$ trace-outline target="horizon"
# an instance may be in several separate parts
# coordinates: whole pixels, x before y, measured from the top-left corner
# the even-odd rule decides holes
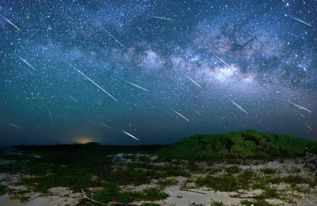
[[[163,143],[151,143],[145,144],[141,142],[137,142],[133,144],[123,144],[125,143],[119,144],[105,144],[101,142],[95,141],[87,141],[83,142],[79,141],[65,143],[61,143],[57,142],[49,144],[24,144],[8,145],[4,145],[0,144],[0,147],[14,147],[27,146],[25,147],[31,146],[29,147],[36,146],[34,147],[40,146],[38,147],[45,146],[43,147],[50,146],[64,146],[81,145],[85,145],[89,144],[94,143],[98,144],[99,146],[120,147],[136,147],[159,146],[165,146],[172,145],[184,139],[185,138],[189,138],[199,136],[207,136],[212,135],[210,136],[217,135],[228,135],[232,133],[250,131],[254,131],[258,133],[262,133],[272,135],[282,136],[302,139],[310,141],[317,142],[317,139],[312,139],[295,136],[282,134],[272,133],[268,132],[258,131],[250,129],[245,129],[247,130],[230,131],[232,132],[224,133],[219,133],[199,134],[195,134],[188,136],[184,136],[173,142]]]
[[[98,0],[65,2],[50,0],[43,3],[30,0],[21,1],[13,0],[0,3],[0,80],[1,99],[0,104],[0,145],[35,145],[95,141],[103,145],[168,144],[196,134],[207,134],[224,133],[249,129],[299,137],[317,141],[317,36],[317,3],[304,1],[244,0],[225,2],[216,0],[210,1],[158,1],[152,0],[102,1]]]

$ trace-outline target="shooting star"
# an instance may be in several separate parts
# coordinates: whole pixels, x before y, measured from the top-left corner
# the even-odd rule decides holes
[[[94,81],[89,77],[79,70],[75,68],[74,68],[76,71],[88,80],[98,88],[108,95],[110,97],[117,102],[118,102],[118,100],[103,88]]]
[[[69,93],[68,95],[73,101],[78,102],[78,100],[71,95]]]
[[[285,15],[288,16],[293,19],[297,21],[310,27],[312,27],[312,25],[302,20],[290,15]]]
[[[114,40],[116,41],[114,42],[117,42],[121,47],[125,47],[113,34],[106,30],[105,30],[108,35]]]
[[[163,20],[167,21],[174,22],[174,20],[170,18],[157,16],[150,16],[151,18]]]
[[[24,59],[18,56],[18,58],[31,68],[35,71],[36,71],[35,67],[33,67],[30,63],[25,60],[27,59]]]
[[[313,129],[310,125],[306,124],[306,127],[310,129],[310,130],[314,130]]]
[[[7,122],[7,124],[11,126],[16,128],[21,129],[22,127],[13,123]]]
[[[188,122],[191,121],[189,119],[180,113],[175,110],[171,108],[172,111],[182,118]]]
[[[288,103],[300,109],[300,110],[304,110],[310,113],[312,113],[312,111],[304,107],[289,101],[288,102]]]
[[[198,87],[201,88],[202,88],[201,85],[200,85],[195,81],[187,75],[186,74],[186,78],[189,80]]]
[[[129,136],[138,141],[140,141],[138,138],[131,134],[123,130],[122,131],[123,133]]]
[[[215,55],[215,57],[227,66],[230,67],[230,65],[225,61],[221,58]]]
[[[198,116],[202,116],[200,112],[196,111],[195,112]]]
[[[129,81],[125,81],[128,83],[138,88],[147,92],[149,92],[149,90],[136,84]]]
[[[20,129],[22,128],[22,127],[16,124],[4,121],[5,120],[0,120],[0,121],[5,123],[10,126]]]
[[[22,30],[20,28],[11,21],[5,17],[1,15],[0,15],[5,21],[11,25],[16,29],[19,31]]]
[[[53,121],[52,115],[49,109],[47,109],[48,112],[51,120]]]
[[[242,111],[248,115],[248,112],[244,109],[238,104],[234,101],[230,99],[229,99],[232,103],[233,104]]]
[[[103,126],[103,127],[111,129],[111,128],[113,128],[108,125],[104,123],[99,123],[99,125]]]
[[[305,116],[299,112],[297,111],[296,111],[298,115],[304,119],[305,119]]]

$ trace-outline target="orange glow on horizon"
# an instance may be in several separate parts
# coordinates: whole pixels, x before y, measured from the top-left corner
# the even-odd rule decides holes
[[[96,141],[94,137],[86,136],[82,136],[84,137],[80,137],[76,138],[76,141],[74,142],[81,144],[86,144],[91,142],[95,142]]]

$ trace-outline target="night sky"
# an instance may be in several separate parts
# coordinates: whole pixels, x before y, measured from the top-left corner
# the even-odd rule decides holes
[[[82,1],[0,0],[0,144],[47,144],[97,141],[103,144],[160,144],[171,143],[191,134],[224,133],[237,130],[252,129],[313,139],[317,139],[317,39],[317,1],[313,0],[240,0],[229,1],[221,0],[156,1],[148,0],[115,0],[111,1],[97,0]]]

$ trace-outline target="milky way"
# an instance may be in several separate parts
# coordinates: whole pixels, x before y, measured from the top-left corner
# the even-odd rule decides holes
[[[250,1],[153,1],[149,0],[103,1],[67,1],[1,0],[0,5],[0,97],[0,124],[1,144],[44,144],[77,142],[84,138],[107,144],[152,144],[171,143],[185,136],[208,133],[222,133],[237,130],[251,129],[316,139],[317,107],[317,2],[312,0],[281,1],[277,0]]]

